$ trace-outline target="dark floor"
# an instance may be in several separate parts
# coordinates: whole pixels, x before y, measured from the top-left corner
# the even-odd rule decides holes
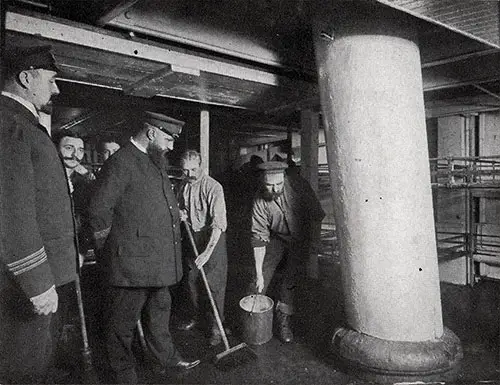
[[[258,358],[228,371],[219,370],[212,362],[215,355],[223,351],[222,345],[215,349],[208,346],[207,339],[202,331],[177,332],[172,328],[175,340],[180,351],[188,359],[201,358],[203,363],[187,373],[168,373],[164,375],[156,374],[138,350],[138,369],[141,383],[205,384],[362,384],[370,382],[356,378],[355,373],[347,374],[340,370],[336,361],[329,351],[329,344],[334,328],[342,324],[343,320],[340,287],[339,264],[331,258],[320,258],[320,279],[306,282],[304,293],[300,300],[300,312],[296,326],[296,342],[288,345],[281,344],[276,338],[260,346],[250,347]],[[456,383],[500,383],[500,365],[498,359],[499,310],[498,306],[500,283],[489,281],[481,281],[473,287],[442,284],[442,299],[444,324],[456,333],[463,343],[464,359]],[[239,265],[234,264],[229,274],[230,279],[227,296],[226,323],[233,333],[229,338],[231,347],[240,343],[241,315],[237,301],[246,293],[241,284],[247,277],[253,266],[242,260]],[[92,343],[92,358],[99,378],[70,376],[59,381],[68,383],[109,382],[102,358],[102,342],[96,339],[97,326],[90,320],[89,331]],[[68,352],[64,357],[74,364],[80,362],[79,352]],[[84,295],[96,291],[94,282],[84,286]],[[90,303],[87,313],[95,313],[99,311]],[[95,273],[90,268],[86,274],[90,276]],[[443,377],[443,382],[451,383]]]

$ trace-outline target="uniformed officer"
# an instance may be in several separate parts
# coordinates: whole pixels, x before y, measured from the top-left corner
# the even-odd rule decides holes
[[[178,137],[184,123],[161,114],[146,112],[139,130],[128,143],[107,160],[98,176],[95,193],[90,202],[91,225],[95,233],[96,241],[105,240],[102,263],[107,276],[110,311],[106,335],[107,350],[110,364],[116,376],[117,383],[137,383],[134,359],[131,347],[135,328],[138,320],[142,320],[146,341],[154,357],[165,368],[174,367],[185,370],[195,367],[200,361],[185,361],[174,346],[169,330],[171,299],[169,287],[179,282],[182,276],[182,267],[180,233],[180,211],[166,169],[165,153],[173,149],[174,140]]]
[[[51,97],[60,93],[55,80],[57,68],[49,46],[44,47],[12,48],[2,56],[4,87],[0,101],[0,304],[0,382],[12,383],[16,382],[37,383],[44,381],[52,354],[52,344],[50,330],[52,315],[58,308],[58,288],[76,279],[76,257],[75,238],[68,185],[58,153],[45,128],[39,124],[39,111],[51,111]]]

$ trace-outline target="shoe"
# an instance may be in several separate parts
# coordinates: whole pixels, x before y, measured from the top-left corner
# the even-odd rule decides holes
[[[178,362],[170,366],[172,368],[178,369],[179,370],[186,371],[191,369],[199,365],[201,361],[199,359],[194,361],[186,361],[182,359],[181,358]]]
[[[183,322],[178,325],[177,329],[181,331],[187,331],[191,330],[195,328],[197,324],[196,320],[192,319],[191,319],[188,321]]]
[[[278,310],[276,314],[277,322],[278,332],[280,340],[284,343],[292,343],[294,339],[293,333],[291,329],[290,322],[290,315],[283,313],[282,312]]]

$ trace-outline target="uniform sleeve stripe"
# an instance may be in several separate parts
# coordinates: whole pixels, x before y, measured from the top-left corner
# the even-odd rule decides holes
[[[39,262],[40,261],[46,260],[47,258],[46,254],[44,253],[45,254],[41,254],[35,258],[32,258],[31,260],[17,266],[11,268],[10,270],[13,272],[17,272],[20,270],[22,270],[28,268],[32,265]]]
[[[46,257],[38,261],[23,269],[19,270],[14,273],[14,275],[18,275],[26,272],[35,268],[43,263],[47,261],[47,257],[45,256]]]
[[[6,265],[10,268],[13,268],[21,264],[23,264],[33,258],[35,258],[42,254],[46,254],[45,251],[44,247],[42,247],[42,248],[27,256],[23,258],[16,261],[12,262]]]
[[[43,246],[41,249],[17,261],[7,264],[7,266],[14,275],[18,275],[25,272],[30,270],[36,267],[47,260],[47,255]]]

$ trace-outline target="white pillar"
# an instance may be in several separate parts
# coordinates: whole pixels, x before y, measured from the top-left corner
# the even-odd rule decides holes
[[[311,110],[301,110],[301,174],[309,183],[313,189],[316,193],[318,189],[318,150],[319,118],[319,114]]]
[[[209,171],[209,132],[210,124],[209,115],[209,111],[205,110],[201,110],[200,113],[200,152],[202,159],[202,168],[206,171],[207,175]]]
[[[447,355],[442,346],[451,340],[454,347],[458,341],[451,331],[444,332],[443,328],[426,132],[419,50],[411,20],[391,11],[383,13],[376,8],[364,10],[346,5],[331,21],[318,24],[315,38],[322,107],[325,121],[337,229],[340,243],[341,263],[348,329],[337,330],[333,343],[341,356],[362,366],[384,371],[389,375],[436,373],[462,357],[459,343],[454,355]]]

